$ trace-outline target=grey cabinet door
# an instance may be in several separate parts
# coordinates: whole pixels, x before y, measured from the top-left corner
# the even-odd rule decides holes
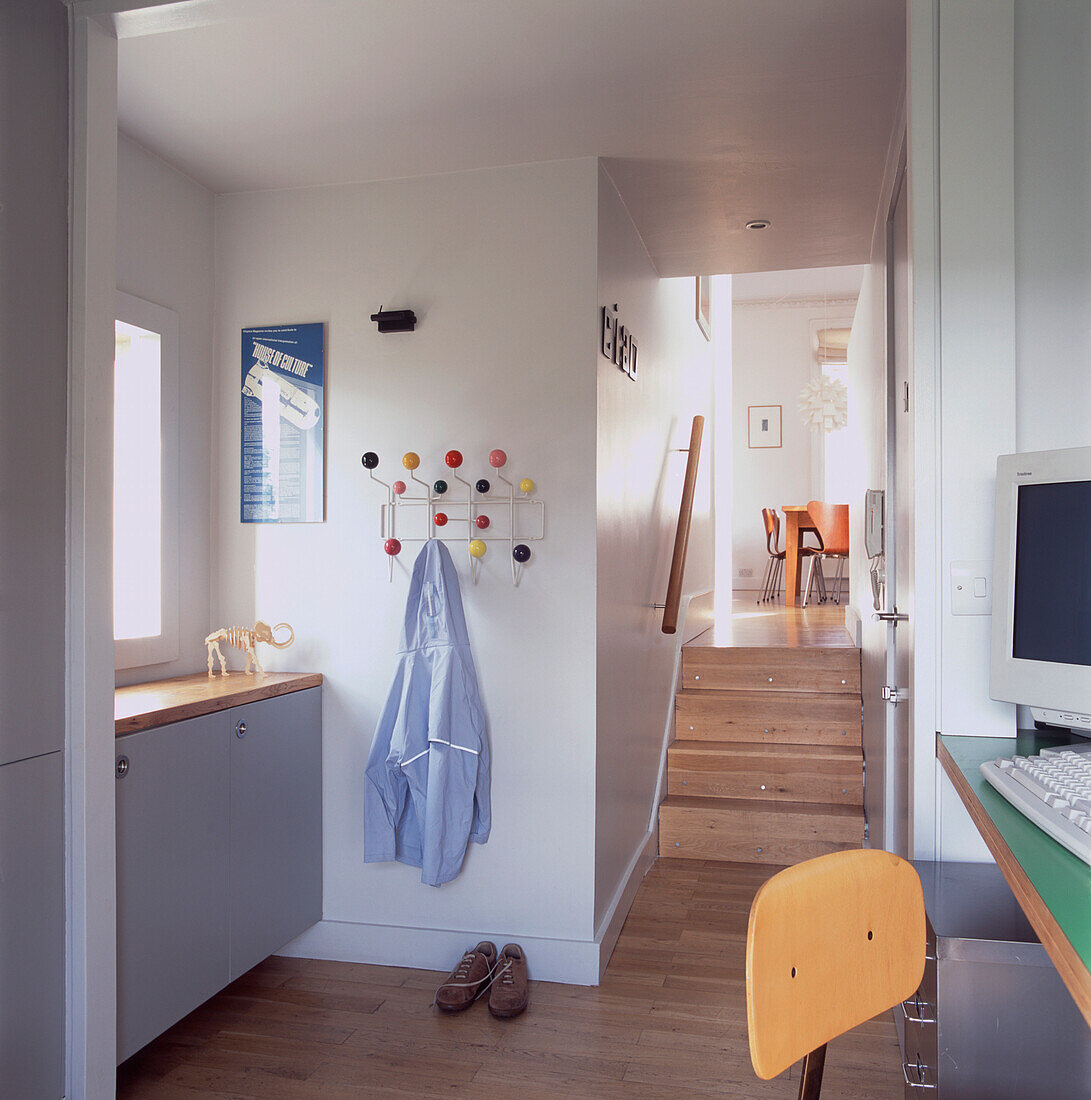
[[[0,1094],[25,1100],[60,1097],[64,1090],[64,953],[63,780],[62,753],[55,752],[0,767]]]
[[[231,737],[231,977],[236,978],[322,918],[321,689],[315,688],[231,709]],[[243,738],[235,735],[239,721],[247,725]]]
[[[229,715],[217,714],[126,736],[116,741],[116,758],[127,757],[127,772],[115,781],[117,826],[118,1061],[124,1060],[229,982],[228,935]]]

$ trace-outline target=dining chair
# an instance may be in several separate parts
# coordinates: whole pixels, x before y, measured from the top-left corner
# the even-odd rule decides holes
[[[771,508],[762,508],[762,514],[769,557],[763,578],[762,593],[757,602],[766,602],[779,597],[781,580],[784,574],[786,551],[779,549],[780,517],[776,510]],[[826,592],[820,561],[815,560],[821,551],[820,547],[802,546],[799,552],[801,558],[807,559],[812,563],[808,576],[808,587],[815,567],[818,571],[817,577],[822,599],[825,600]]]
[[[807,506],[807,510],[817,530],[819,549],[817,553],[823,559],[832,559],[836,561],[836,575],[833,586],[834,602],[840,603],[841,586],[844,567],[849,554],[849,510],[847,504],[831,504],[813,499]],[[811,591],[815,560],[812,556],[802,607],[806,607]],[[821,600],[826,600],[826,593],[822,592]]]
[[[924,974],[926,934],[923,893],[919,877],[909,862],[879,849],[851,849],[813,858],[777,873],[760,887],[750,909],[746,954],[746,991],[749,1044],[753,1067],[759,1079],[769,1080],[803,1057],[799,1100],[819,1100],[827,1042],[911,997]]]
[[[762,593],[757,602],[765,602],[774,598],[779,591],[779,581],[786,555],[784,550],[779,549],[780,518],[775,509],[762,508],[762,516],[766,537],[768,559],[762,582]]]

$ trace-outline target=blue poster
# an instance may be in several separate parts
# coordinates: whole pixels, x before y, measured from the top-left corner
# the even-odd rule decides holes
[[[324,521],[324,323],[301,324],[242,329],[241,484],[240,517],[242,522],[320,522]]]

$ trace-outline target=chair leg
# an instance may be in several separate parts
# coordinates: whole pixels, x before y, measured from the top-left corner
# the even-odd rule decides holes
[[[818,573],[818,582],[820,602],[825,603],[828,598],[827,589],[822,565],[823,559],[821,555],[816,555],[814,559],[816,568]]]
[[[761,586],[761,593],[757,601],[759,603],[763,602],[767,594],[771,576],[774,559],[769,557],[764,571]]]
[[[824,1063],[826,1051],[826,1043],[804,1057],[799,1092],[799,1100],[819,1100],[822,1082]]]
[[[773,586],[771,598],[774,602],[779,598],[784,566],[784,559],[778,558],[775,563]]]
[[[846,559],[842,557],[838,559],[836,578],[835,598],[837,603],[840,604],[840,597],[842,589],[842,577]]]
[[[803,599],[801,604],[801,608],[806,608],[808,602],[811,594],[814,579],[815,563],[816,558],[812,555],[807,559],[808,563],[807,581],[805,586]]]

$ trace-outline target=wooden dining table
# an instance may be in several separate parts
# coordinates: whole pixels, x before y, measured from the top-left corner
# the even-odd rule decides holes
[[[785,516],[786,560],[785,607],[798,607],[800,603],[800,591],[802,550],[804,536],[807,531],[817,532],[817,528],[809,513],[806,505],[783,505],[782,510]]]

